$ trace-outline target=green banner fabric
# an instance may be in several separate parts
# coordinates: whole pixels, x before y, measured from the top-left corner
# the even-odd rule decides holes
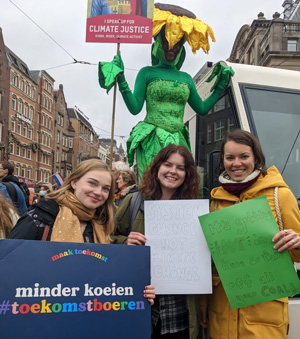
[[[273,249],[272,237],[278,232],[278,227],[265,195],[257,198],[198,217],[213,259],[219,274],[232,309],[248,306],[297,294],[300,292],[300,283],[288,251],[281,253]]]

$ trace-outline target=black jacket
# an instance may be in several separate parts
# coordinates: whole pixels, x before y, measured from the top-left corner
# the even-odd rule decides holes
[[[52,199],[47,200],[42,198],[37,204],[33,205],[31,209],[25,215],[19,219],[17,223],[14,227],[9,235],[9,239],[39,240],[41,240],[43,235],[44,230],[46,225],[49,225],[50,227],[49,233],[46,240],[50,240],[51,235],[53,226],[56,218],[59,212],[59,207],[56,201]],[[92,225],[89,221],[83,235],[84,241],[92,243],[94,242]]]

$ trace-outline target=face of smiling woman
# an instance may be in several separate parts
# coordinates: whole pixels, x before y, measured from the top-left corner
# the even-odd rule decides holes
[[[94,171],[89,171],[83,176],[79,179],[71,182],[71,185],[74,190],[74,194],[77,198],[86,208],[93,209],[97,208],[101,206],[105,203],[108,198],[111,187],[111,176],[109,172],[96,170]]]
[[[224,158],[223,160],[225,169],[228,174],[233,181],[240,182],[247,178],[255,169],[255,158],[251,147],[246,145],[237,143],[233,141],[228,141],[224,147]]]
[[[163,197],[172,195],[176,192],[177,188],[181,186],[184,181],[186,173],[185,168],[185,162],[184,157],[177,153],[172,153],[166,161],[162,163],[158,171],[158,179],[160,183],[163,195]]]

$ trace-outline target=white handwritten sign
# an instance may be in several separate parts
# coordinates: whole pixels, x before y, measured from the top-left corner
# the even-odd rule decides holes
[[[145,201],[145,234],[147,237],[146,245],[151,246],[151,280],[155,287],[157,294],[202,294],[212,293],[211,262],[211,256],[204,236],[201,228],[199,224],[198,217],[209,212],[209,200],[166,200],[164,201]]]

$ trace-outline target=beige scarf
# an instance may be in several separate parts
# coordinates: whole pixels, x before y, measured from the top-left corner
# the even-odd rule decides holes
[[[74,194],[69,191],[65,191],[67,192],[55,200],[59,206],[59,212],[56,218],[53,228],[51,236],[51,241],[66,242],[76,242],[80,243],[84,242],[83,235],[80,226],[80,221],[92,222],[94,240],[95,243],[109,243],[109,237],[105,233],[105,228],[100,222],[95,219],[94,220],[96,209],[88,209],[78,200]]]

